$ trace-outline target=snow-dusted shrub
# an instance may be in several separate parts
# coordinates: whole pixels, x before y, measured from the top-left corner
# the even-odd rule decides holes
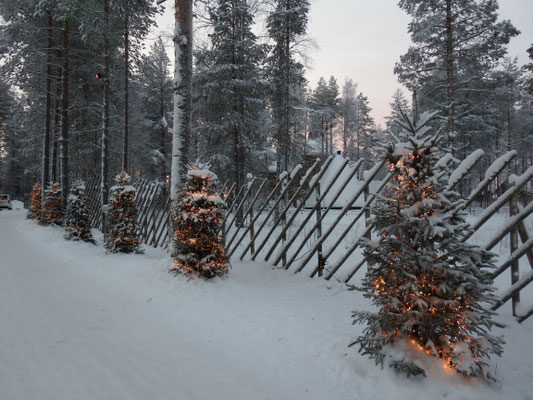
[[[126,253],[134,252],[138,253],[142,252],[140,245],[141,241],[137,224],[137,208],[135,202],[136,188],[130,184],[131,178],[123,171],[115,177],[115,185],[110,188],[110,193],[108,206],[109,208],[105,238],[105,246],[108,252],[113,253],[121,252]]]
[[[89,242],[96,244],[91,232],[90,217],[88,206],[89,199],[85,192],[85,182],[78,180],[72,184],[67,201],[67,207],[65,215],[65,225],[66,234],[64,235],[67,240],[81,241]]]

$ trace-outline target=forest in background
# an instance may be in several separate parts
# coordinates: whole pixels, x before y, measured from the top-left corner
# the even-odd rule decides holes
[[[146,51],[141,51],[161,6],[149,0],[4,0],[0,5],[0,189],[18,199],[27,198],[35,181],[70,183],[75,178],[87,178],[101,173],[104,162],[110,177],[122,170],[145,179],[169,180],[172,150],[173,93],[172,66],[160,37]],[[376,143],[393,139],[398,129],[394,124],[395,110],[383,130],[374,123],[367,97],[357,89],[356,79],[339,82],[333,77],[323,77],[313,89],[305,80],[305,58],[309,2],[305,0],[211,0],[194,2],[195,25],[201,25],[207,39],[194,46],[194,57],[191,130],[187,159],[209,162],[222,181],[230,180],[240,185],[249,171],[258,177],[289,170],[308,156],[327,155],[340,150],[352,160],[364,159],[366,167],[374,162]],[[390,108],[417,115],[430,109],[440,112],[433,126],[446,132],[444,147],[460,160],[479,147],[488,154],[487,165],[480,165],[470,179],[476,184],[489,163],[511,148],[519,152],[512,168],[514,173],[524,172],[533,162],[533,46],[528,49],[531,62],[523,67],[505,56],[509,39],[519,33],[510,21],[498,21],[496,0],[402,0],[397,4],[413,18],[408,28],[413,44],[397,63],[394,72],[406,90],[393,93]],[[268,37],[258,38],[252,26],[262,18]]]

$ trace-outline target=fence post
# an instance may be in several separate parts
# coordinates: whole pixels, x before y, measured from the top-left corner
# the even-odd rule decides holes
[[[365,229],[366,227],[367,229],[370,224],[370,206],[366,206],[365,207]],[[369,197],[369,189],[370,183],[364,187],[364,204],[366,205]],[[366,240],[371,240],[371,230],[368,230],[366,235],[365,236]]]
[[[254,204],[252,203],[250,208],[249,211],[249,216],[250,220],[249,224],[250,236],[250,250],[252,258],[255,253],[254,232],[254,212],[253,208]],[[253,199],[254,194],[252,185],[253,183],[253,176],[251,173],[247,175],[248,183],[248,185],[251,189],[251,195]]]
[[[322,236],[321,209],[321,203],[320,199],[321,197],[320,182],[316,187],[315,196],[315,200],[317,205],[316,208],[316,213],[317,225],[316,229],[317,239]],[[322,245],[321,243],[317,249],[318,264],[318,275],[321,277],[323,273],[324,265],[324,261],[322,255]]]
[[[510,244],[510,254],[517,250],[518,246],[518,232],[515,224],[509,232]],[[511,263],[511,284],[513,285],[520,279],[519,272],[519,260],[517,259]],[[512,297],[512,312],[513,316],[517,316],[516,310],[518,305],[520,301],[520,291],[517,291]],[[514,213],[517,208],[517,201],[516,194],[512,194],[510,201],[509,213],[511,218],[513,217]]]
[[[288,199],[288,195],[287,190],[285,190],[283,198],[283,203],[285,204],[280,203],[280,206],[284,207],[283,208],[281,219],[282,227],[281,225],[282,230],[281,239],[283,245],[286,241],[286,229],[287,223],[286,212]],[[284,190],[288,185],[288,177],[289,175],[287,170],[287,174],[283,177],[283,181],[282,186]],[[287,263],[286,255],[286,251],[283,255],[282,260],[282,266],[285,267]]]

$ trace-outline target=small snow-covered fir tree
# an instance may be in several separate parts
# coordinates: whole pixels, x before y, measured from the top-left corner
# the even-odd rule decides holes
[[[62,191],[59,183],[54,182],[50,184],[45,192],[46,197],[45,200],[43,214],[44,212],[44,222],[50,224],[58,225],[62,225],[63,221],[63,212],[62,195]]]
[[[105,246],[108,252],[113,253],[121,252],[126,253],[134,252],[138,253],[142,252],[140,247],[141,241],[138,232],[138,228],[136,220],[137,216],[137,208],[135,202],[136,188],[130,184],[131,179],[126,172],[123,171],[115,177],[115,185],[110,188],[108,220],[107,225],[107,230],[105,238]]]
[[[40,182],[36,182],[32,190],[32,200],[27,213],[27,218],[39,222],[42,215],[42,194]]]
[[[397,122],[403,128],[396,143],[385,146],[384,155],[393,176],[382,197],[373,208],[373,221],[377,239],[366,243],[364,253],[369,267],[360,289],[379,308],[377,312],[353,312],[354,323],[367,323],[363,333],[354,343],[360,346],[359,351],[382,365],[386,362],[392,367],[409,375],[426,374],[417,357],[423,353],[443,359],[445,367],[468,375],[490,377],[485,358],[502,353],[502,339],[490,334],[493,313],[484,308],[483,303],[490,304],[494,301],[492,279],[486,268],[493,267],[492,254],[476,246],[464,242],[460,239],[470,228],[460,207],[463,200],[447,186],[451,156],[439,158],[436,147],[441,136],[432,132],[428,124],[434,114],[424,114],[417,123],[402,113]]]
[[[88,208],[89,199],[85,192],[85,182],[78,180],[72,184],[69,195],[67,199],[67,207],[65,217],[65,227],[66,233],[64,236],[67,240],[91,242],[91,243],[96,244],[91,232],[90,216]]]
[[[173,254],[174,262],[171,272],[182,273],[193,275],[198,275],[207,279],[224,275],[228,272],[229,263],[219,234],[223,218],[223,201],[215,192],[213,186],[218,177],[207,166],[198,164],[189,168],[184,185],[181,189],[181,198],[173,220],[173,225],[175,233],[175,250]]]

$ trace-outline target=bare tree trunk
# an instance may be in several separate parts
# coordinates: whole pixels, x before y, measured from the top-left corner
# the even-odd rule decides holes
[[[412,115],[413,121],[416,123],[418,121],[419,117],[418,103],[417,94],[417,89],[414,89],[412,93],[412,106],[411,104],[412,111]]]
[[[103,107],[102,136],[101,171],[101,194],[102,216],[102,229],[105,234],[106,228],[106,218],[108,198],[108,159],[109,113],[109,37],[109,0],[103,0],[104,22],[104,35],[103,52],[104,64]]]
[[[44,210],[45,199],[46,201],[45,191],[50,179],[50,153],[51,131],[51,104],[52,100],[51,96],[52,86],[52,47],[53,43],[52,32],[52,17],[49,11],[47,13],[47,49],[45,85],[45,111],[44,132],[43,149],[42,156],[41,187],[42,193],[41,197],[42,201],[42,207]]]
[[[446,68],[447,80],[446,84],[447,88],[447,126],[448,140],[451,153],[454,154],[455,108],[454,102],[455,90],[454,63],[453,38],[453,29],[452,0],[446,0],[446,18],[445,22],[446,38]]]
[[[61,109],[61,136],[60,143],[61,165],[61,182],[63,205],[66,205],[69,187],[68,147],[68,134],[69,128],[68,126],[69,88],[69,25],[68,20],[65,20],[63,27],[63,52],[62,75],[62,86]]]
[[[333,121],[329,123],[329,151],[328,156],[331,154],[333,154]]]
[[[283,131],[284,139],[284,160],[283,171],[289,171],[289,153],[291,141],[290,134],[290,116],[291,112],[290,105],[290,87],[291,83],[290,66],[290,25],[287,20],[286,26],[285,51],[284,58],[285,56],[285,77],[286,77],[284,98],[285,102],[284,117],[284,127]],[[286,18],[289,19],[289,11],[291,7],[290,0],[286,0]]]
[[[348,134],[347,120],[346,115],[343,115],[343,152],[346,158],[347,154],[347,150]]]
[[[122,166],[122,170],[126,172],[128,171],[128,151],[129,129],[129,18],[128,11],[126,8],[125,12],[124,31],[124,116],[123,139],[123,149]]]
[[[59,148],[59,116],[60,114],[57,109],[54,119],[58,121],[57,125],[55,125],[53,135],[52,149],[51,156],[52,154],[50,167],[51,169],[51,182],[57,182],[59,177],[58,174],[58,162],[59,156],[58,158]]]
[[[173,126],[172,156],[171,179],[171,200],[174,207],[177,205],[179,193],[179,187],[185,172],[188,161],[188,151],[191,128],[191,103],[192,81],[192,0],[175,0],[175,30],[174,34],[175,54],[175,60],[173,86],[174,113]]]
[[[51,171],[51,181],[56,182],[59,180],[59,152],[61,113],[61,93],[62,87],[61,83],[62,71],[62,67],[60,63],[62,59],[62,50],[58,50],[55,61],[57,65],[56,71],[55,88],[54,120],[53,125],[52,146]]]

